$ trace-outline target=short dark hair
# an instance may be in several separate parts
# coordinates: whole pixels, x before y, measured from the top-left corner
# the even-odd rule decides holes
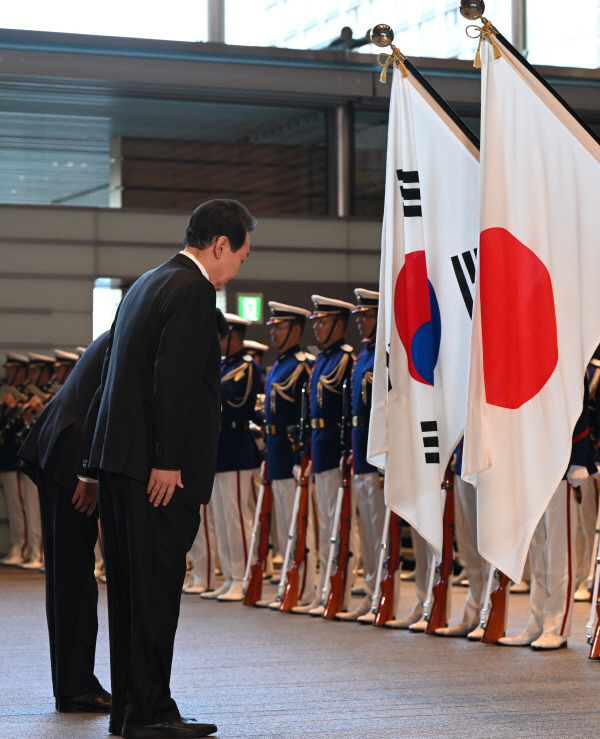
[[[254,230],[257,221],[242,204],[237,201],[228,199],[215,199],[206,202],[197,207],[192,214],[184,236],[183,243],[184,248],[191,247],[203,250],[210,246],[217,237],[224,236],[229,240],[233,252],[238,251],[245,242],[247,234]]]
[[[303,332],[305,327],[306,317],[303,315],[298,315],[298,316],[294,318],[292,322],[294,326],[295,325],[298,325],[300,328],[300,334],[302,335]]]
[[[229,331],[232,333],[237,333],[242,340],[246,337],[247,325],[235,324],[229,324]]]
[[[342,322],[344,330],[346,330],[348,325],[349,319],[349,313],[339,313],[337,316],[336,321],[334,322],[334,326],[335,324],[338,320]]]

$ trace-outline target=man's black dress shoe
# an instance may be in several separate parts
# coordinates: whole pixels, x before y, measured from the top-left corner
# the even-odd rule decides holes
[[[107,691],[103,690],[99,693],[78,695],[74,696],[56,698],[56,710],[60,712],[75,713],[81,713],[85,712],[96,713],[110,713],[111,709],[111,696]]]
[[[122,736],[126,739],[168,739],[172,738],[177,739],[193,739],[209,736],[217,731],[217,726],[209,723],[199,723],[192,719],[180,717],[180,718],[151,725],[139,727],[123,725],[122,730]]]
[[[110,719],[108,727],[108,733],[112,735],[116,735],[120,736],[122,733],[122,726],[123,724],[121,720],[120,722],[111,720]]]

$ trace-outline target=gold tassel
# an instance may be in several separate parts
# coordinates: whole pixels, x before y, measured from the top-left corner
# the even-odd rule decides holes
[[[391,62],[393,61],[396,67],[400,69],[402,77],[407,77],[408,73],[405,65],[406,57],[402,54],[398,48],[391,44],[389,45],[392,50],[391,54],[380,53],[377,58],[378,64],[383,67],[380,77],[380,81],[385,84],[387,80],[387,70]],[[385,57],[385,62],[380,61],[380,57]]]
[[[483,26],[481,27],[473,25],[467,26],[466,31],[467,36],[474,39],[479,37],[478,45],[473,66],[478,69],[481,68],[481,45],[484,38],[488,40],[492,44],[494,51],[494,59],[499,59],[502,55],[499,47],[494,37],[497,33],[497,31],[488,19],[482,18]],[[469,33],[469,29],[473,29],[473,33]]]

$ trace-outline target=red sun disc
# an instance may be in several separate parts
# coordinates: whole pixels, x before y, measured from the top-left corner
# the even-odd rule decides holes
[[[554,371],[558,361],[557,328],[552,283],[547,268],[534,252],[503,228],[489,228],[482,232],[480,240],[480,289],[483,365],[487,403],[509,409],[517,409],[540,392]]]

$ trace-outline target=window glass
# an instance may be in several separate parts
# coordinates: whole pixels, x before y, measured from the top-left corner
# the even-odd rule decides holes
[[[207,0],[169,0],[168,10],[162,0],[105,0],[101,3],[83,3],[79,0],[29,0],[25,2],[6,2],[2,4],[2,24],[3,28],[154,39],[165,39],[185,41],[205,41],[207,37]]]
[[[0,202],[28,204],[56,204],[106,207],[192,210],[200,201],[214,197],[238,198],[259,215],[326,215],[327,208],[326,114],[322,109],[235,104],[113,96],[108,93],[86,96],[73,91],[60,96],[32,94],[26,89],[0,93]],[[87,115],[68,115],[85,107]],[[110,108],[110,119],[99,114]]]
[[[356,111],[355,118],[355,199],[353,206],[354,216],[378,219],[382,217],[384,200],[388,113],[377,113],[362,111]]]
[[[96,279],[94,284],[93,293],[93,340],[110,328],[123,295],[123,288],[119,280],[104,277]]]

